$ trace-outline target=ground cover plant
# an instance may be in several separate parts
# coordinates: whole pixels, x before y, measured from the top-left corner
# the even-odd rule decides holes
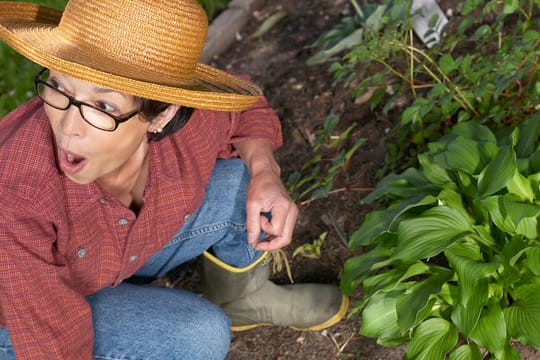
[[[356,4],[357,13],[341,25],[349,37],[355,26],[363,26],[362,36],[341,61],[331,67],[339,79],[354,84],[354,96],[369,95],[372,108],[381,107],[387,114],[395,108],[397,99],[408,99],[402,111],[401,120],[390,134],[393,140],[384,170],[392,172],[379,182],[374,192],[364,199],[367,204],[377,201],[381,208],[370,212],[349,241],[350,250],[362,253],[347,260],[342,277],[342,289],[350,295],[357,287],[362,287],[363,299],[354,306],[353,313],[362,316],[360,334],[376,338],[384,346],[408,343],[405,358],[412,359],[519,359],[519,353],[510,344],[513,338],[524,344],[540,347],[540,296],[540,248],[537,219],[540,213],[538,103],[540,93],[538,11],[540,1],[491,1],[471,0],[460,3],[441,42],[429,48],[418,42],[412,28],[411,1],[386,1],[363,9]],[[318,44],[330,49],[341,41],[335,37],[322,38]]]

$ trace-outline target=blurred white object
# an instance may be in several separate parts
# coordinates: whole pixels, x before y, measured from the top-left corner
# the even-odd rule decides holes
[[[413,0],[412,2],[411,13],[417,15],[413,17],[413,28],[416,34],[428,48],[431,47],[440,41],[441,34],[445,26],[448,22],[448,20],[444,13],[435,0]]]

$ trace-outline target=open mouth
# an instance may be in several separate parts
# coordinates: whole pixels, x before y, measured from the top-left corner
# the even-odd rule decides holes
[[[60,152],[60,165],[63,170],[68,173],[74,174],[82,170],[82,169],[86,163],[86,158],[77,154],[61,149]]]
[[[69,163],[74,165],[78,164],[84,160],[84,158],[79,156],[77,156],[71,153],[66,153],[66,159]]]

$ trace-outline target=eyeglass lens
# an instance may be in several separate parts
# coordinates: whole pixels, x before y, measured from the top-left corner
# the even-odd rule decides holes
[[[79,108],[81,115],[86,122],[95,127],[104,130],[114,130],[116,126],[116,122],[111,116],[88,105],[81,103],[73,102],[67,95],[56,89],[52,85],[37,81],[36,86],[37,93],[44,102],[53,107],[60,110],[67,110],[72,103]]]

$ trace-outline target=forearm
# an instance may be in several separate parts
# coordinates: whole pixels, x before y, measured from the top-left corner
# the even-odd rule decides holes
[[[258,139],[239,142],[234,144],[235,149],[248,168],[248,169],[252,177],[265,171],[269,171],[278,177],[280,176],[280,168],[275,159],[273,152],[273,144],[268,140]]]

